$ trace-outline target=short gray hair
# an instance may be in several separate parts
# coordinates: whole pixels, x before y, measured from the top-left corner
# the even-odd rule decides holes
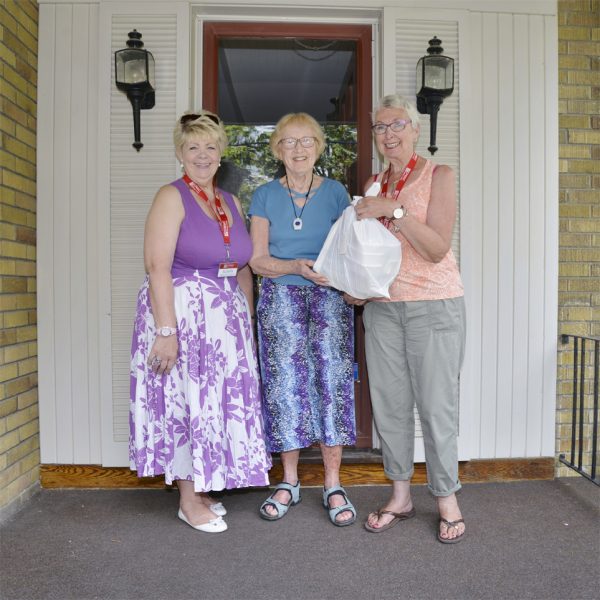
[[[414,103],[399,94],[392,94],[382,97],[370,117],[374,121],[376,113],[383,109],[389,108],[404,109],[407,113],[411,121],[413,129],[415,129],[420,126],[420,119],[418,111]]]

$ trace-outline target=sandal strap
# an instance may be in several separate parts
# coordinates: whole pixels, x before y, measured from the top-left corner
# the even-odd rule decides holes
[[[273,500],[271,496],[265,500],[260,507],[261,511],[267,512],[263,510],[268,506],[274,507],[277,511],[278,515],[286,512],[289,508],[289,504],[285,504],[281,503],[274,499]]]
[[[462,518],[454,521],[450,521],[444,518],[440,517],[440,521],[448,528],[453,527],[451,528],[458,529],[458,525],[461,523],[464,523],[464,519]]]
[[[289,507],[299,501],[300,481],[295,486],[286,482],[280,482],[275,487],[273,491],[261,506],[261,512],[268,505],[273,506],[279,514],[285,513]],[[280,502],[274,499],[274,496],[280,491],[287,491],[290,497],[287,503]]]
[[[346,511],[351,512],[353,516],[352,521],[356,518],[357,513],[355,508],[348,498],[345,489],[340,484],[327,489],[323,488],[323,505],[328,511],[330,520],[335,524],[339,523],[336,518],[339,514]],[[336,507],[330,507],[329,502],[330,498],[335,495],[341,495],[344,499],[344,504]]]
[[[376,513],[379,519],[382,515],[390,515],[396,518],[401,518],[405,517],[407,513],[400,513],[394,512],[390,510],[384,509],[379,509]],[[409,512],[411,511],[406,511]]]
[[[328,508],[331,519],[335,519],[341,512],[347,511],[351,512],[356,517],[356,511],[354,506],[349,502],[345,503],[345,504],[335,507]]]
[[[330,497],[334,495],[342,495],[347,503],[348,502],[347,495],[345,490],[342,485],[338,485],[327,489],[323,488],[323,498],[324,504],[328,504]]]
[[[282,483],[277,484],[272,492],[269,497],[270,499],[280,491],[284,491],[288,493],[290,497],[289,501],[286,505],[293,500],[293,486],[284,482],[280,482]],[[279,504],[285,504],[281,503],[277,502]]]

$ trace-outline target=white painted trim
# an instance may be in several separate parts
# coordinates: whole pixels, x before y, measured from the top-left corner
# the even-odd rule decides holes
[[[502,126],[502,123],[511,124],[514,118],[514,62],[515,58],[512,15],[503,14],[498,16],[497,28],[498,56],[502,56],[502,60],[497,60],[497,81],[502,82],[498,87],[498,105],[501,109],[498,125],[498,157],[504,157],[502,174],[498,181],[498,198],[503,207],[498,213],[498,230],[505,233],[498,236],[498,305],[497,326],[498,344],[497,373],[510,373],[511,377],[498,377],[496,389],[498,399],[511,398],[512,388],[512,377],[514,373],[513,349],[515,342],[520,343],[520,339],[512,327],[506,327],[505,324],[512,323],[515,311],[514,302],[515,287],[513,279],[513,272],[515,261],[513,222],[515,218],[514,186],[516,165],[514,161],[507,158],[514,156],[515,140],[515,132],[512,127]],[[511,456],[512,402],[498,401],[495,408],[495,452],[503,456]]]
[[[98,268],[97,270],[99,350],[99,382],[101,410],[102,465],[122,463],[119,451],[115,451],[112,441],[113,424],[112,381],[111,299],[110,258],[111,253],[110,242],[110,102],[112,79],[111,19],[114,7],[103,2],[100,6],[99,23],[99,56],[106,59],[99,61],[98,72],[98,187],[98,198],[105,199],[97,204]]]
[[[482,127],[483,115],[481,102],[477,101],[481,96],[481,88],[475,86],[482,69],[482,57],[479,51],[482,36],[481,15],[469,15],[462,31],[467,30],[469,34],[467,39],[461,40],[459,35],[459,56],[469,56],[468,78],[465,70],[461,70],[461,94],[460,117],[461,122],[460,161],[461,165],[468,165],[469,176],[461,177],[460,216],[460,266],[465,292],[465,300],[468,318],[467,329],[466,352],[461,377],[461,389],[463,385],[477,398],[482,398],[482,310],[481,280],[483,269],[483,257],[481,251],[483,244],[483,208],[482,197],[483,175],[483,156],[478,150],[478,142]],[[470,432],[480,432],[481,402],[473,402],[470,411],[463,411],[464,425]],[[475,434],[470,441],[470,448],[465,450],[472,456],[480,456],[480,440]]]
[[[71,158],[70,137],[71,125],[69,115],[73,100],[71,93],[72,77],[71,69],[56,69],[54,73],[55,81],[55,108],[53,116],[56,130],[53,147],[54,157],[53,216],[55,232],[53,249],[55,261],[53,271],[54,276],[55,328],[59,334],[55,337],[53,352],[57,360],[57,367],[55,371],[57,416],[59,420],[57,427],[56,454],[56,461],[67,463],[73,462],[74,450],[72,433],[73,429],[73,402],[71,385],[72,367],[72,325],[71,316],[72,308],[70,295],[71,279],[69,270],[71,250],[68,233],[72,223],[69,207],[71,196],[70,182],[71,168]],[[65,4],[56,6],[55,53],[55,64],[70,64],[72,53],[71,49],[73,29],[72,17],[73,7]]]
[[[39,399],[40,440],[41,463],[56,462],[56,411],[54,342],[55,338],[54,305],[54,259],[53,246],[54,228],[50,226],[37,226],[37,311]],[[54,155],[53,148],[55,134],[54,127],[54,46],[55,14],[56,6],[40,6],[40,22],[45,25],[39,29],[38,51],[38,97],[44,98],[44,102],[38,102],[37,154],[45,160],[37,160],[37,219],[39,224],[49,224],[53,222]]]
[[[357,7],[362,8],[371,5],[376,8],[392,7],[405,9],[416,8],[430,8],[436,10],[450,7],[456,9],[480,12],[538,14],[557,15],[557,0],[395,0],[393,4],[376,0],[330,0],[330,5],[340,4],[340,9]],[[221,0],[219,4],[204,4],[196,0],[188,3],[190,7],[232,6],[239,10],[245,7],[257,7],[256,0]],[[280,0],[273,2],[263,0],[260,7],[269,6],[270,13],[275,8],[283,7],[292,5],[297,6],[296,0]],[[128,0],[128,4],[132,5],[139,4],[151,5],[164,4],[166,0]],[[70,0],[70,4],[97,4],[101,5],[112,0]],[[312,9],[322,7],[322,0],[304,0],[303,5]],[[64,3],[64,0],[37,0],[39,5]]]
[[[542,410],[542,456],[555,456],[555,434],[557,365],[558,321],[559,222],[559,206],[558,155],[559,145],[558,132],[559,128],[558,89],[558,25],[556,16],[545,17],[545,91],[544,95],[545,105],[545,164],[546,170],[545,195],[546,218],[545,223],[545,294],[546,302],[543,308],[545,317],[544,332],[544,355],[543,392],[544,404]]]
[[[473,73],[477,66],[473,49],[473,33],[471,15],[467,13],[457,14],[460,70],[459,85],[459,116],[460,120],[459,137],[460,141],[459,158],[461,169],[460,180],[459,233],[460,247],[460,267],[465,293],[466,314],[470,316],[467,325],[466,348],[460,379],[460,401],[459,424],[461,435],[459,439],[459,459],[477,456],[476,450],[477,442],[473,420],[476,404],[476,399],[480,398],[480,372],[473,360],[477,355],[473,346],[475,341],[479,339],[477,323],[472,324],[472,320],[480,315],[480,307],[474,298],[470,295],[470,291],[476,289],[476,282],[480,273],[477,262],[481,258],[479,252],[474,256],[469,246],[473,240],[478,244],[482,244],[479,237],[481,229],[472,223],[473,218],[477,219],[481,208],[480,196],[472,190],[472,166],[480,158],[472,141],[477,129],[473,116],[476,112],[477,103],[472,89]],[[475,266],[476,273],[472,272]]]
[[[88,207],[86,229],[87,285],[87,300],[88,331],[87,350],[88,394],[90,407],[88,427],[90,452],[89,460],[93,464],[100,464],[102,460],[102,449],[101,426],[102,410],[100,384],[100,351],[99,347],[101,314],[99,304],[100,293],[98,276],[100,261],[98,253],[99,238],[98,223],[98,213],[101,203],[99,199],[104,197],[98,195],[98,157],[100,150],[98,120],[94,121],[89,117],[87,127],[89,134],[88,150],[86,154],[87,188]],[[89,115],[98,115],[100,96],[97,92],[99,77],[100,54],[99,49],[99,7],[95,6],[96,29],[88,32],[91,41],[90,48],[95,48],[95,55],[91,56],[91,62],[88,66],[88,93]]]
[[[529,126],[530,149],[529,226],[529,319],[527,335],[530,347],[536,349],[535,354],[541,349],[543,354],[545,315],[540,319],[540,309],[545,303],[545,282],[549,274],[544,272],[545,249],[545,219],[539,218],[546,213],[545,198],[545,160],[536,157],[538,144],[543,148],[545,138],[544,89],[539,83],[545,77],[544,60],[544,44],[530,44],[529,53],[529,91],[530,103]],[[525,456],[538,456],[542,445],[543,383],[544,360],[530,352],[529,357],[527,391],[527,432]],[[539,15],[529,16],[529,39],[544,40],[544,17]],[[543,157],[543,149],[538,156]],[[557,195],[554,202],[558,202]]]
[[[202,79],[200,75],[202,71],[203,37],[203,24],[207,21],[225,22],[240,21],[251,23],[259,22],[276,23],[284,21],[288,23],[301,23],[306,21],[306,10],[298,8],[289,9],[283,19],[280,10],[273,16],[273,9],[262,11],[255,9],[245,11],[239,7],[207,6],[203,5],[193,9],[194,21],[192,41],[193,55],[192,65],[193,77],[191,84],[193,89],[191,109],[201,107],[202,91]],[[311,16],[311,23],[320,24],[330,23],[371,25],[376,30],[381,18],[381,11],[358,11],[349,10],[330,15],[331,11],[321,11]],[[375,71],[375,57],[372,52],[372,70]],[[377,97],[374,86],[373,91],[373,98]],[[375,76],[373,84],[375,86]]]

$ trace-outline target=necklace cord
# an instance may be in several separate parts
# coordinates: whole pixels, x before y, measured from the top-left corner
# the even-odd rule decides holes
[[[303,212],[307,205],[309,200],[309,196],[311,191],[314,179],[314,170],[311,176],[311,181],[307,192],[305,196],[305,201],[300,211],[299,216],[296,212],[296,206],[294,202],[288,180],[287,173],[285,175],[286,185],[294,213],[295,219],[301,219]]]

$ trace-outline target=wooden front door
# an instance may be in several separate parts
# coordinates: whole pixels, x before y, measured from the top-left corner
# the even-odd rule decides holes
[[[320,173],[338,180],[345,184],[351,195],[361,194],[364,183],[371,174],[372,150],[369,114],[372,106],[372,30],[370,25],[354,25],[282,23],[205,22],[203,30],[202,106],[219,114],[226,124],[231,144],[223,160],[224,179],[218,183],[236,194],[247,208],[254,188],[276,176],[277,166],[269,151],[268,138],[279,118],[290,112],[306,112],[315,117],[325,130],[328,146],[317,167]],[[355,392],[357,428],[357,447],[368,448],[372,446],[372,420],[364,351],[364,333],[360,308],[355,316],[356,336]]]

